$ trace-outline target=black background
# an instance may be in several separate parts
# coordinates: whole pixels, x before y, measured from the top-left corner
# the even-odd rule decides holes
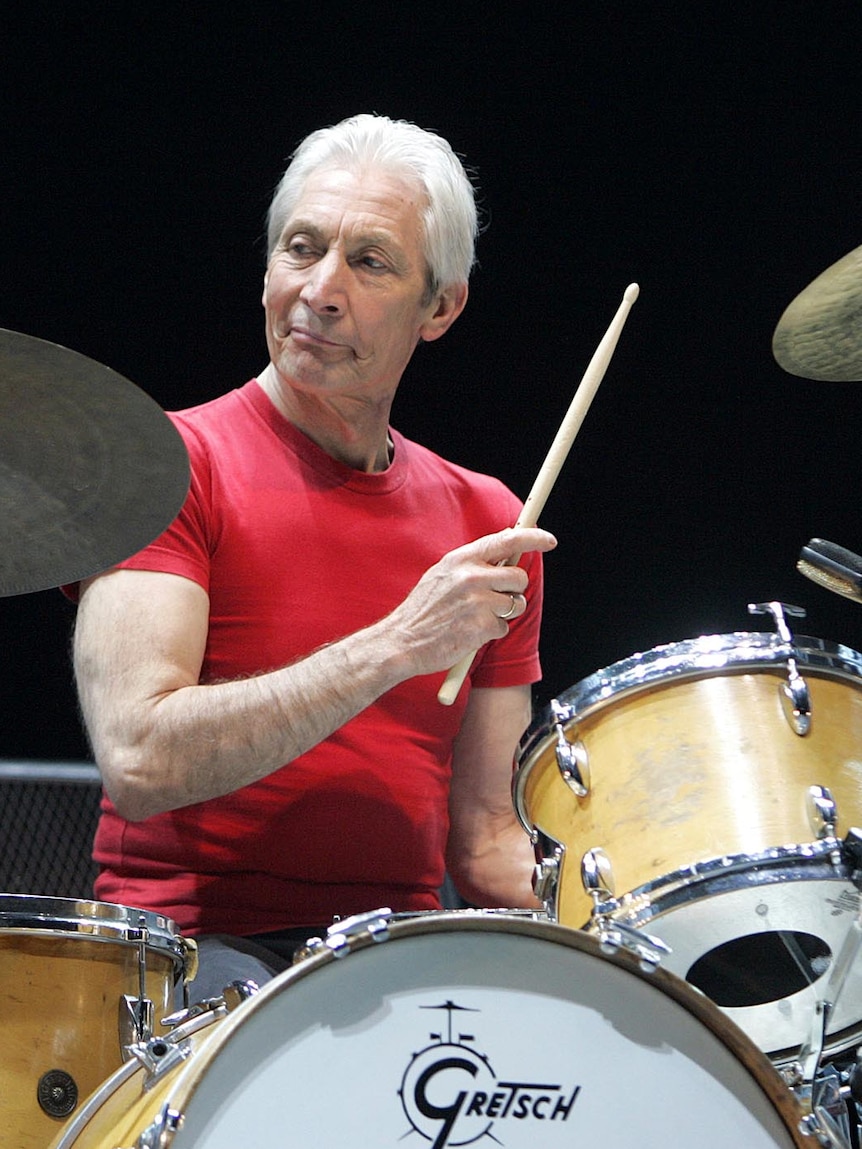
[[[264,4],[38,3],[6,3],[0,17],[1,326],[62,344],[113,368],[169,409],[200,402],[243,382],[266,363],[260,304],[264,210],[289,153],[307,131],[361,110],[407,118],[442,133],[476,170],[488,221],[467,310],[443,341],[421,349],[405,376],[393,419],[400,430],[463,464],[496,474],[525,498],[572,396],[629,283],[641,286],[612,362],[541,520],[561,541],[548,561],[540,704],[603,666],[657,645],[709,633],[769,629],[747,614],[747,602],[775,598],[805,606],[804,633],[862,648],[862,607],[811,584],[794,569],[801,545],[816,534],[862,552],[857,483],[862,383],[814,383],[785,374],[771,356],[771,337],[784,307],[818,274],[861,243],[860,174],[862,6],[853,2],[695,2],[654,6],[618,0],[561,6],[468,3]],[[73,612],[57,590],[0,599],[0,758],[85,758],[66,651]],[[3,547],[26,547],[28,540],[3,537]]]

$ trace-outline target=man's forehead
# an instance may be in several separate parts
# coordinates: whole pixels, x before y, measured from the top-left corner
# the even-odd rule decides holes
[[[330,166],[311,173],[305,182],[287,222],[305,219],[311,221],[342,218],[349,222],[367,221],[372,227],[400,229],[406,223],[413,228],[424,206],[425,194],[417,179],[386,168],[375,167],[356,170],[344,167]]]
[[[331,167],[313,172],[308,178],[290,215],[286,218],[283,233],[301,231],[321,236],[335,232],[348,234],[354,239],[395,242],[400,245],[422,244],[422,211],[424,195],[416,180],[385,169],[355,170]]]

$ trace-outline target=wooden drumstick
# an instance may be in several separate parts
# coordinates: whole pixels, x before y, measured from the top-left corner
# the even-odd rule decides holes
[[[515,527],[530,527],[535,526],[609,364],[628,314],[639,293],[638,284],[630,284],[610,325],[592,357],[516,522]],[[451,705],[455,701],[476,653],[472,651],[450,670],[438,693],[438,701],[444,705]]]

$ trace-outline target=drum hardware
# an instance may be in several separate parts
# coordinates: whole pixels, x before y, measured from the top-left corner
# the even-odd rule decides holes
[[[188,1058],[192,1048],[189,1040],[184,1035],[189,1023],[196,1019],[205,1019],[207,1023],[225,1017],[243,1003],[259,992],[259,986],[251,980],[234,980],[226,986],[221,997],[205,999],[191,1007],[172,1014],[162,1020],[162,1025],[178,1027],[178,1032],[164,1037],[148,1037],[130,1046],[127,1051],[130,1058],[136,1059],[143,1067],[146,1073],[143,1088],[148,1089],[166,1073]]]
[[[807,612],[802,608],[775,601],[748,605],[748,611],[752,614],[771,614],[775,621],[778,634],[781,640],[789,649],[787,660],[788,681],[782,685],[780,695],[786,717],[792,729],[800,736],[808,735],[811,727],[811,705],[808,687],[805,680],[799,673],[796,658],[793,649],[793,638],[786,621],[787,616],[804,618]]]
[[[204,999],[162,1018],[162,1025],[169,1028],[174,1028],[202,1015],[218,1011],[229,1013],[260,990],[259,984],[250,979],[238,979],[228,984],[220,997]]]
[[[827,1149],[852,1149],[853,1145],[850,1116],[845,1095],[846,1089],[841,1085],[839,1073],[834,1070],[827,1070],[819,1074],[813,1088],[794,1091],[802,1106],[807,1110],[800,1123],[800,1129],[803,1133],[816,1139],[819,1144]]]
[[[809,821],[813,832],[818,840],[835,839],[837,834],[838,814],[837,805],[831,792],[827,787],[816,785],[810,785],[807,795]],[[840,856],[836,861],[836,866],[840,860]]]
[[[139,915],[138,927],[129,930],[129,940],[133,941],[137,940],[137,960],[138,994],[136,998],[125,993],[120,999],[118,1025],[120,1037],[120,1047],[125,1053],[132,1044],[145,1042],[154,1035],[154,1003],[147,997],[146,982],[146,958],[149,941],[149,933],[144,915]]]
[[[830,1063],[820,1068],[814,1082],[805,1086],[801,1080],[799,1062],[778,1068],[780,1075],[798,1101],[805,1114],[800,1124],[802,1132],[817,1139],[819,1144],[835,1149],[857,1149],[861,1129],[859,1100],[854,1094],[853,1074],[856,1070]]]
[[[144,1130],[133,1149],[168,1149],[178,1131],[182,1128],[184,1120],[183,1114],[171,1107],[169,1103],[165,1104],[150,1127]]]
[[[589,769],[589,761],[586,749],[580,740],[571,741],[567,738],[563,723],[570,718],[569,712],[559,704],[558,699],[552,699],[550,706],[555,719],[554,730],[556,735],[555,756],[563,780],[579,798],[588,795],[590,778]]]
[[[188,1041],[178,1040],[172,1041],[165,1038],[155,1038],[130,1046],[129,1054],[142,1065],[145,1071],[143,1090],[149,1089],[166,1073],[188,1058],[192,1048]]]
[[[294,961],[323,952],[330,951],[335,958],[343,958],[350,954],[354,939],[367,936],[371,941],[378,943],[388,941],[390,920],[394,912],[386,906],[378,909],[336,920],[327,930],[324,938],[314,937],[308,939],[304,946],[297,951]]]
[[[535,895],[542,903],[552,920],[556,920],[556,910],[558,898],[558,886],[565,850],[565,844],[555,840],[541,830],[535,827],[527,827],[534,850],[536,861],[532,875],[532,888]]]
[[[51,1142],[52,1149],[76,1144],[80,1133],[103,1120],[110,1123],[104,1116],[105,1109],[110,1110],[118,1095],[127,1091],[138,1092],[145,1097],[152,1087],[149,1076],[151,1071],[165,1077],[171,1068],[177,1068],[188,1058],[174,1057],[170,1051],[173,1046],[196,1047],[214,1031],[214,1027],[226,1017],[228,1012],[223,998],[216,998],[206,1003],[197,1003],[188,1010],[189,1017],[177,1023],[175,1028],[163,1038],[154,1038],[151,1042],[152,1048],[123,1062],[121,1066],[93,1091],[64,1126],[58,1138]],[[141,1141],[136,1137],[134,1149],[140,1149]],[[173,1018],[164,1018],[164,1024],[170,1024]],[[169,1122],[165,1129],[166,1135],[170,1133]],[[166,1048],[163,1054],[159,1048],[159,1044]],[[112,1149],[116,1142],[111,1139]]]
[[[642,971],[649,973],[656,969],[665,954],[670,954],[671,950],[664,942],[637,929],[613,915],[619,911],[620,904],[615,897],[612,869],[608,857],[599,846],[584,853],[581,864],[581,874],[584,887],[593,899],[593,907],[589,928],[595,933],[603,953],[615,954],[622,948],[635,955]]]
[[[851,1107],[857,1114],[857,1136],[859,1131],[857,1100],[853,1093],[858,1093],[858,1061],[852,1070],[842,1073],[837,1064],[821,1065],[828,1024],[846,984],[848,976],[862,948],[862,907],[851,924],[840,951],[832,966],[827,983],[815,1005],[810,1032],[799,1053],[798,1059],[784,1076],[804,1106],[811,1108],[807,1119],[812,1130],[826,1133],[832,1140],[824,1142],[839,1149],[851,1149]],[[858,860],[860,843],[858,830],[853,830],[843,845],[844,850]],[[859,888],[862,881],[858,868],[853,875],[854,884]]]

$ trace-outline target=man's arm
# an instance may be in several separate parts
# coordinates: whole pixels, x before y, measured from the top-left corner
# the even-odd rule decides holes
[[[290,666],[246,679],[201,685],[200,673],[208,632],[209,600],[202,588],[188,579],[158,572],[115,570],[88,580],[82,587],[74,644],[75,670],[83,716],[107,792],[122,815],[133,820],[231,792],[266,775],[313,747],[391,688],[409,677],[447,669],[469,651],[505,634],[507,625],[498,617],[526,587],[527,575],[519,566],[499,566],[513,555],[555,546],[554,537],[538,529],[508,529],[452,551],[428,570],[403,602],[379,622],[316,651]]]
[[[531,719],[531,692],[528,686],[473,689],[454,751],[450,797],[450,831],[447,849],[447,869],[463,899],[479,907],[540,908],[530,885],[535,856],[528,836],[516,818],[511,789],[514,756],[519,740]]]

